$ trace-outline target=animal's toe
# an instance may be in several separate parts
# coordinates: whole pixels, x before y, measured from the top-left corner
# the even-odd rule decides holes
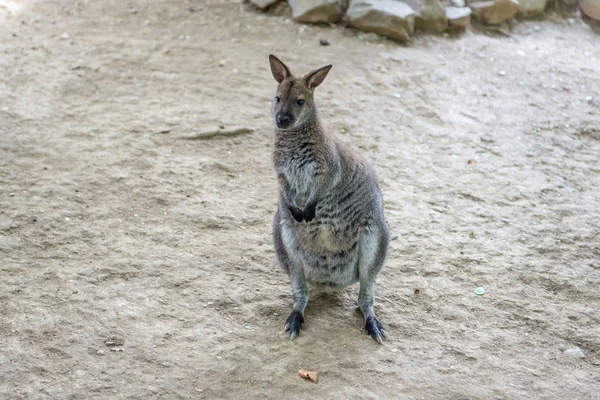
[[[387,333],[384,328],[382,324],[374,317],[368,317],[365,323],[365,328],[367,333],[376,341],[380,344],[383,344],[383,338],[387,336]]]
[[[284,326],[285,331],[290,331],[290,340],[294,340],[299,334],[304,325],[304,319],[302,314],[298,311],[293,311],[289,316],[286,321],[285,328]]]

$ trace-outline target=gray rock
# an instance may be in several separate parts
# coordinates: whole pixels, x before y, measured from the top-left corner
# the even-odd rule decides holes
[[[465,7],[466,5],[466,1],[464,0],[449,0],[449,4],[454,7]]]
[[[580,4],[581,9],[584,14],[588,17],[596,21],[600,21],[600,0],[582,0]]]
[[[293,18],[296,21],[301,22],[316,23],[339,22],[342,18],[344,14],[346,1],[342,0],[287,0],[292,10]]]
[[[280,0],[250,0],[250,3],[254,4],[256,6],[261,9],[265,9],[271,5],[279,1]]]
[[[448,26],[449,30],[456,31],[462,31],[466,29],[470,23],[471,9],[467,7],[446,7],[446,14],[448,21]]]
[[[513,18],[519,10],[519,4],[518,0],[492,0],[490,1],[482,1],[469,3],[469,7],[471,8],[473,16],[481,20],[486,24],[493,25],[497,25],[507,21]]]
[[[346,20],[349,25],[366,32],[373,32],[400,41],[408,41],[414,30],[416,12],[408,5],[402,2],[391,0],[352,0],[346,14]]]
[[[575,348],[568,349],[564,351],[564,353],[565,355],[570,357],[581,358],[585,357],[585,356],[582,350],[578,347],[573,347]]]
[[[519,14],[525,17],[532,17],[541,14],[545,9],[548,0],[519,0]]]

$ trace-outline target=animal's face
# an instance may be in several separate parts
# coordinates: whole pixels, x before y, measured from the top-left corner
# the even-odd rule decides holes
[[[278,59],[271,55],[270,58],[271,69],[274,77],[279,84],[274,98],[272,111],[275,124],[278,129],[285,130],[303,126],[314,117],[315,107],[313,94],[315,89],[325,78],[331,67],[331,65],[321,68],[299,77],[294,76],[285,65]]]
[[[314,102],[312,94],[304,84],[300,80],[290,77],[282,81],[279,85],[273,101],[273,115],[276,126],[280,129],[287,129],[296,125],[301,126],[309,118],[313,111],[314,107]]]

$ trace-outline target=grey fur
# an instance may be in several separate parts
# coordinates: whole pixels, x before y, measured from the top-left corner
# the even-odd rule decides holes
[[[303,315],[309,297],[307,282],[323,289],[340,289],[360,281],[359,305],[363,313],[367,332],[380,344],[386,331],[374,316],[373,303],[375,280],[385,261],[389,243],[389,230],[385,220],[383,200],[375,172],[368,161],[348,146],[329,134],[322,128],[312,96],[314,89],[310,83],[316,73],[321,73],[316,86],[325,78],[330,66],[296,78],[278,59],[271,57],[271,66],[275,77],[277,71],[286,71],[285,79],[278,86],[279,101],[274,101],[273,116],[276,123],[279,114],[288,112],[294,123],[285,129],[276,128],[273,160],[279,183],[279,201],[273,224],[273,235],[278,264],[290,277],[295,308],[285,324],[292,340],[297,336],[304,322]],[[306,100],[300,108],[294,105],[298,97]]]

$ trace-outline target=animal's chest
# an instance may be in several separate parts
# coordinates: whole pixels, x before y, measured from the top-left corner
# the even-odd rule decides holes
[[[315,162],[310,159],[306,159],[290,157],[284,165],[279,171],[284,175],[288,183],[291,197],[298,206],[304,206],[308,200],[308,199],[316,184],[316,177],[317,167]]]

